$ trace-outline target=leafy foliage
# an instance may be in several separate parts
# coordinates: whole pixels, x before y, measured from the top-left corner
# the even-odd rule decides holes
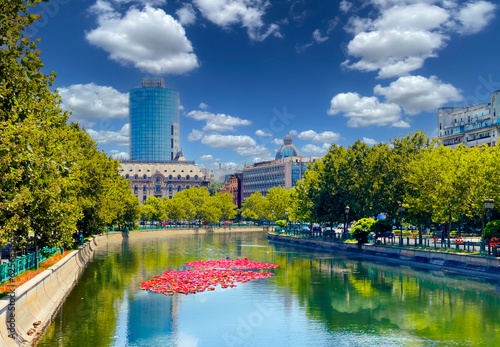
[[[484,232],[482,236],[482,238],[486,240],[490,240],[492,237],[496,237],[500,239],[500,220],[496,220],[488,223],[485,227]]]
[[[351,236],[356,239],[359,243],[366,243],[369,234],[373,225],[376,224],[376,221],[370,218],[363,218],[358,220],[352,228],[351,231]]]

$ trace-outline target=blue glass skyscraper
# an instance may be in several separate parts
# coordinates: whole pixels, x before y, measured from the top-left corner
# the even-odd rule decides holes
[[[161,162],[169,161],[173,160],[179,148],[179,94],[177,91],[165,88],[164,82],[162,78],[147,78],[143,80],[142,88],[135,88],[130,91],[130,159],[134,161]]]

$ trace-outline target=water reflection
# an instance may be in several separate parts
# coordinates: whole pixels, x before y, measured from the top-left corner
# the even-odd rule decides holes
[[[325,345],[368,346],[378,345],[391,346],[494,346],[500,337],[500,295],[495,289],[497,283],[481,282],[403,267],[395,267],[340,255],[268,244],[263,233],[240,233],[161,237],[137,240],[133,239],[110,243],[100,248],[42,339],[40,346],[254,346],[258,345],[295,346]],[[253,260],[280,264],[272,278],[241,284],[234,288],[190,295],[177,294],[171,297],[139,290],[139,284],[150,276],[160,274],[164,271],[182,269],[184,263],[195,260],[226,258],[247,257]]]

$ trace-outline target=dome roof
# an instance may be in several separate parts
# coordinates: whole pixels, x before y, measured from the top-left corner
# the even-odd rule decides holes
[[[278,151],[276,155],[275,159],[279,159],[294,156],[300,156],[300,152],[299,151],[293,144],[293,140],[289,133],[285,136],[284,141],[284,143]]]

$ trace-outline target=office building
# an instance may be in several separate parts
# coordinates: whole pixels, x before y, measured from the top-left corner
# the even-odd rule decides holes
[[[133,89],[130,92],[130,160],[134,161],[151,162],[163,162],[172,161],[175,155],[179,150],[179,94],[177,91],[165,88],[164,80],[161,78],[145,78],[142,83],[142,87]]]
[[[322,159],[320,156],[301,156],[299,151],[293,144],[293,139],[288,133],[284,139],[284,145],[278,151],[276,155],[275,160],[256,163],[250,166],[246,166],[243,170],[242,187],[242,197],[243,201],[250,197],[254,193],[258,191],[265,197],[269,189],[280,186],[285,189],[290,189],[296,185],[298,181],[303,178],[309,164]]]
[[[463,107],[443,107],[438,109],[438,138],[444,146],[454,148],[461,144],[471,147],[482,145],[494,146],[498,141],[500,126],[500,115],[495,111],[500,111],[500,91],[496,91],[491,94],[491,102],[477,105],[470,105]]]

